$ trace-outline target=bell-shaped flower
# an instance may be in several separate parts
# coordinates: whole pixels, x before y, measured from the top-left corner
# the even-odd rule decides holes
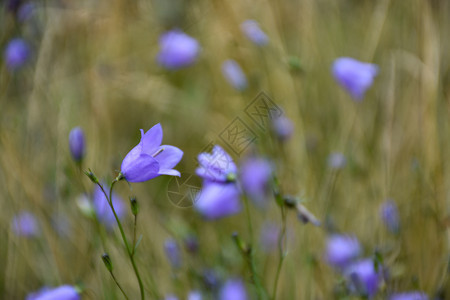
[[[200,51],[200,46],[196,39],[186,34],[179,30],[173,30],[163,34],[160,38],[159,42],[160,50],[157,59],[159,64],[167,69],[171,70],[175,70],[189,66],[195,62]]]
[[[12,229],[14,233],[18,236],[31,237],[35,237],[40,235],[40,229],[37,221],[34,215],[30,212],[26,211],[22,211],[13,218],[12,223]]]
[[[397,206],[394,201],[390,200],[385,201],[380,208],[380,212],[381,218],[389,231],[394,234],[398,234],[400,230],[400,220]]]
[[[223,75],[229,84],[235,89],[239,91],[244,91],[247,87],[247,79],[245,74],[240,66],[235,60],[230,59],[225,61],[222,65],[222,71]]]
[[[217,219],[236,214],[241,211],[240,192],[235,182],[227,183],[210,182],[206,181],[201,191],[198,195],[194,204],[195,209],[204,217],[207,219]]]
[[[202,153],[198,156],[198,160],[200,165],[197,169],[196,172],[197,175],[208,181],[219,182],[223,183],[235,179],[237,172],[237,168],[230,155],[222,148],[218,145],[215,145],[212,150],[212,154],[206,153]]]
[[[294,130],[294,126],[291,120],[283,115],[273,119],[272,124],[275,135],[280,141],[284,142],[290,139],[290,138],[293,134]]]
[[[427,295],[425,293],[417,291],[414,291],[410,292],[406,292],[393,294],[387,299],[392,300],[427,300],[429,299]]]
[[[378,65],[362,62],[355,59],[347,57],[342,57],[335,60],[332,67],[332,73],[335,79],[355,100],[360,101],[362,100],[364,96],[367,89],[370,88],[373,83],[374,78],[378,72]]]
[[[356,237],[336,234],[329,237],[327,241],[326,256],[326,261],[332,266],[336,268],[343,269],[349,264],[356,258],[358,257],[361,251],[360,245]]]
[[[4,58],[7,66],[9,70],[14,71],[22,67],[28,60],[30,56],[31,51],[29,45],[24,39],[20,38],[16,38],[11,40],[6,47],[4,54]]]
[[[219,299],[222,300],[244,300],[248,299],[246,289],[244,283],[241,279],[228,279],[230,280],[226,281],[222,288],[221,287]]]
[[[348,281],[350,290],[355,293],[370,299],[378,292],[379,285],[382,277],[380,272],[375,269],[374,263],[372,259],[363,259],[352,264],[347,267],[344,274]]]
[[[243,162],[241,167],[240,178],[242,185],[243,189],[248,196],[259,206],[263,208],[267,207],[270,188],[270,182],[272,178],[272,172],[273,168],[271,164],[268,160],[261,158],[250,158]]]
[[[121,173],[128,182],[143,182],[161,175],[165,175],[180,176],[179,171],[172,169],[179,163],[184,153],[176,147],[168,145],[161,145],[163,134],[161,125],[158,123],[145,133],[141,128],[141,138],[140,143],[129,152],[124,159],[121,166]]]
[[[254,20],[245,20],[241,25],[241,29],[247,38],[256,45],[259,46],[263,46],[267,44],[268,44],[269,40],[268,36],[264,33],[259,26],[258,22]]]
[[[63,285],[52,289],[44,288],[37,292],[30,294],[26,297],[26,300],[80,300],[81,297],[78,290],[74,287],[70,285]]]
[[[83,130],[79,127],[75,127],[70,131],[69,136],[69,146],[71,154],[74,160],[78,162],[82,160],[85,155],[85,136]]]

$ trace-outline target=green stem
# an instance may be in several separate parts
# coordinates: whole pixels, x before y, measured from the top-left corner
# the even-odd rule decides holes
[[[280,208],[282,219],[282,228],[280,234],[278,238],[279,262],[278,263],[276,274],[274,282],[272,298],[274,300],[276,299],[278,283],[281,272],[282,266],[286,255],[283,248],[283,244],[285,240],[286,230],[286,209],[284,205],[283,204]]]
[[[110,273],[117,286],[118,286],[124,296],[127,300],[129,299],[125,292],[122,288],[120,284],[118,282],[112,271],[110,271]]]
[[[266,293],[261,283],[258,275],[257,274],[254,258],[253,241],[253,231],[250,212],[248,201],[247,197],[244,197],[244,203],[247,217],[248,225],[248,229],[250,238],[250,242],[248,248],[248,252],[244,254],[247,256],[247,260],[249,265],[252,277],[252,279],[256,287],[258,295],[258,299],[265,299],[266,297],[265,298]]]
[[[115,179],[114,179],[110,186],[109,197],[108,196],[103,188],[101,184],[98,184],[101,189],[105,195],[118,225],[119,229],[129,257],[138,282],[141,296],[141,299],[144,300],[145,299],[144,288],[140,275],[135,262],[133,252],[135,251],[130,248],[121,223],[114,208],[112,200],[112,193],[115,183],[122,179],[120,175]]]

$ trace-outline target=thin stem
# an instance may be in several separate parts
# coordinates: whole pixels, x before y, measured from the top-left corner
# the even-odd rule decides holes
[[[254,259],[253,240],[253,231],[250,212],[248,201],[247,197],[244,197],[244,201],[245,209],[247,217],[248,229],[250,238],[250,242],[248,247],[248,251],[245,253],[250,269],[252,277],[252,279],[256,287],[258,295],[258,299],[265,299],[266,297],[265,298],[266,293],[261,283],[258,275],[257,275],[255,263]]]
[[[134,256],[136,248],[136,235],[137,219],[137,215],[138,214],[134,215],[134,220],[133,233],[132,254]]]
[[[278,263],[276,274],[274,282],[272,298],[274,300],[276,299],[278,283],[281,272],[282,267],[286,254],[284,250],[284,241],[287,239],[285,238],[286,232],[286,209],[284,205],[283,204],[280,208],[282,219],[282,228],[280,234],[278,238],[279,262]]]
[[[145,298],[145,294],[143,284],[138,270],[134,259],[134,256],[126,238],[122,225],[118,217],[113,205],[112,200],[112,194],[113,188],[116,182],[120,181],[120,175],[115,179],[114,179],[110,186],[109,197],[108,196],[105,191],[101,184],[98,184],[101,189],[105,195],[113,213],[117,223],[124,243],[129,257],[133,267],[133,269],[137,278],[139,286],[141,297],[142,300],[146,299]]]
[[[129,299],[125,292],[122,288],[120,284],[118,282],[112,271],[110,271],[111,276],[116,284],[119,288],[122,293],[127,300]]]

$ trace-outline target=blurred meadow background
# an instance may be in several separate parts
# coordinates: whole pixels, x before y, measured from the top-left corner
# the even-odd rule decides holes
[[[450,1],[441,0],[342,0],[212,1],[152,0],[78,0],[3,0],[0,10],[0,44],[4,52],[0,64],[0,242],[0,299],[21,299],[45,286],[78,285],[83,299],[123,299],[100,257],[106,250],[114,265],[114,274],[131,299],[139,299],[139,289],[117,228],[103,231],[106,242],[101,244],[97,224],[80,209],[80,197],[91,194],[95,185],[81,172],[89,168],[106,183],[115,178],[126,154],[139,143],[140,132],[160,122],[164,131],[163,143],[179,147],[185,154],[175,169],[188,174],[195,174],[197,155],[211,144],[220,144],[238,164],[250,153],[259,153],[274,160],[281,192],[298,198],[321,222],[321,226],[301,223],[294,211],[287,214],[287,255],[281,270],[276,299],[352,299],[357,297],[340,292],[342,278],[324,259],[327,238],[333,231],[353,235],[360,241],[362,256],[381,255],[390,275],[374,298],[385,299],[392,292],[421,290],[432,299],[450,299],[450,163]],[[215,221],[205,220],[192,206],[180,207],[168,195],[171,176],[162,176],[143,183],[117,183],[115,191],[124,201],[126,213],[122,221],[127,235],[131,240],[134,224],[127,196],[136,195],[140,208],[136,232],[143,237],[135,256],[149,299],[161,299],[170,294],[185,300],[189,290],[201,291],[205,299],[216,299],[214,290],[229,278],[240,277],[245,284],[249,299],[258,299],[249,269],[231,236],[235,231],[243,241],[250,241],[245,212]],[[273,199],[265,211],[250,204],[256,269],[266,290],[272,295],[279,253],[262,247],[260,237],[270,224],[281,226],[280,210]],[[379,72],[362,101],[354,101],[332,76],[331,67],[336,58],[345,56],[379,65]],[[167,70],[157,62],[160,35],[177,28],[197,40],[201,50],[193,64],[178,70]],[[281,145],[270,130],[258,126],[245,111],[263,91],[295,125],[292,137]],[[223,141],[223,132],[237,117],[250,128],[256,138],[242,153],[236,153]],[[239,63],[248,81],[246,89],[237,90],[228,83],[222,72],[222,63],[230,58]],[[18,68],[8,67],[6,49],[9,41],[21,37],[30,48],[25,63]],[[86,135],[86,153],[80,167],[72,158],[69,149],[69,131],[79,125]],[[380,216],[380,206],[389,198],[399,206],[400,233],[390,234]],[[15,233],[13,218],[26,210],[36,217],[38,232],[32,238]],[[242,22],[255,19],[269,39],[265,46],[254,45],[241,30]],[[180,249],[180,265],[175,268],[165,254],[166,239],[173,238]],[[329,162],[335,153],[346,159],[337,165]]]

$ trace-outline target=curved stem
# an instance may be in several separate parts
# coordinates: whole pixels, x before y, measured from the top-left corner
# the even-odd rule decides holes
[[[276,273],[273,289],[272,299],[275,300],[276,298],[277,293],[277,289],[283,263],[286,256],[286,255],[283,248],[283,244],[285,240],[286,230],[286,209],[284,205],[280,206],[280,207],[282,219],[282,227],[278,240],[279,260]]]
[[[112,201],[112,194],[113,188],[116,182],[118,182],[121,178],[120,174],[116,179],[114,179],[110,186],[109,197],[108,196],[105,191],[101,184],[98,184],[101,189],[105,195],[118,225],[121,235],[122,239],[124,243],[134,271],[137,279],[138,281],[141,297],[142,300],[146,299],[145,298],[145,294],[143,284],[138,270],[134,259],[134,255],[133,254],[134,250],[130,248],[129,244],[126,237],[121,223],[114,208]]]

